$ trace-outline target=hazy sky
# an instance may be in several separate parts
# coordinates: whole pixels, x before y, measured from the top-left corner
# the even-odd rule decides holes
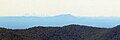
[[[48,16],[52,16],[62,14],[71,14],[75,16],[120,16],[120,0],[0,0],[0,16],[42,16],[40,15],[45,16],[45,15]]]

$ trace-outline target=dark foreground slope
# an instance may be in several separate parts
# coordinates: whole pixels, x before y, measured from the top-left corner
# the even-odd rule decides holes
[[[0,28],[0,40],[120,40],[120,26],[118,25],[117,27],[111,28],[98,28],[89,26],[77,25],[66,25],[68,26],[60,27],[44,27],[40,26],[26,29],[21,29],[11,30],[13,29]]]

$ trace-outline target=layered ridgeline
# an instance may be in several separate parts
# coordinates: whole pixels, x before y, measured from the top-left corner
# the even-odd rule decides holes
[[[36,26],[31,28],[25,29],[12,29],[0,28],[0,40],[120,40],[120,25],[117,26],[113,28],[99,28],[90,26],[78,25],[72,24],[70,25],[69,25],[61,27],[50,27]]]
[[[19,29],[30,28],[32,26],[42,25],[43,26],[62,26],[70,24],[79,24],[92,26],[99,27],[109,28],[113,27],[118,24],[120,24],[119,20],[120,22],[120,17],[79,17],[73,16],[69,14],[66,14],[64,15],[51,16],[47,17],[40,17],[36,16],[38,17],[32,16],[17,16],[9,17],[11,16],[7,17],[0,17],[0,26],[2,26],[6,28],[8,28],[17,29],[15,28]]]

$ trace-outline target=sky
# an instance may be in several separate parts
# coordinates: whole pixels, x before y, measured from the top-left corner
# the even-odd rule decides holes
[[[120,16],[120,0],[0,0],[0,16],[53,16],[63,14],[70,14],[76,16]]]

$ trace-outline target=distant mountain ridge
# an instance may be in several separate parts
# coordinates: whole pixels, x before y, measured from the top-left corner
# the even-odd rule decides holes
[[[98,27],[110,28],[116,26],[114,25],[120,24],[119,19],[120,21],[120,17],[79,17],[73,16],[69,14],[64,14],[66,15],[60,15],[48,17],[43,17],[37,16],[39,17],[35,16],[19,16],[5,17],[0,17],[0,26],[8,28],[19,29],[29,28],[29,27],[42,25],[43,26],[62,26],[70,24],[77,24],[86,25]]]
[[[120,33],[119,35],[120,31],[120,26],[119,25],[113,28],[100,28],[89,26],[82,25],[70,24],[72,25],[68,25],[61,27],[51,27],[37,26],[31,28],[25,29],[13,29],[15,30],[12,29],[0,28],[0,40],[120,40]]]

